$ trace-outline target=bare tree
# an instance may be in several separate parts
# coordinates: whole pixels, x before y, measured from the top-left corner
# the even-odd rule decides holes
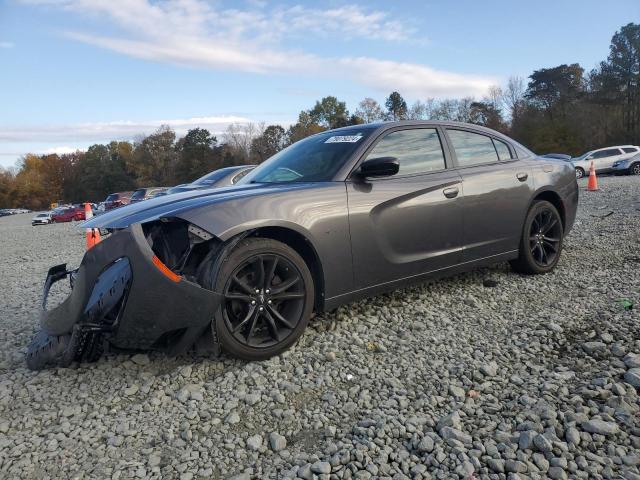
[[[374,98],[367,97],[360,102],[356,111],[355,115],[363,119],[365,123],[372,123],[378,121],[384,120],[384,113],[378,102]]]
[[[223,135],[223,143],[227,144],[235,153],[246,161],[250,158],[252,142],[256,138],[262,135],[265,129],[265,125],[264,121],[259,123],[235,124],[230,124]]]
[[[502,102],[506,109],[508,117],[512,120],[516,117],[521,110],[524,103],[524,97],[526,89],[524,79],[518,76],[513,76],[509,78],[506,86],[502,93]]]

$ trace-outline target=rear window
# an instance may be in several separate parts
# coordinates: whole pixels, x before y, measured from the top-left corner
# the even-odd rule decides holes
[[[136,200],[143,199],[145,196],[146,190],[144,189],[139,189],[134,192],[131,197],[131,200]]]
[[[108,202],[112,202],[118,200],[119,196],[118,194],[109,194],[105,201]]]
[[[513,158],[512,157],[510,150],[507,145],[503,142],[494,138],[493,140],[498,156],[501,161],[509,160]]]
[[[626,153],[634,153],[638,152],[638,149],[631,147],[624,147],[622,150]]]
[[[460,167],[470,166],[497,162],[499,158],[491,138],[484,135],[462,130],[447,130],[448,134],[454,148],[458,163]]]

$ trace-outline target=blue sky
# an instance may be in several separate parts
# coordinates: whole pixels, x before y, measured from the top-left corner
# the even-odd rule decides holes
[[[363,97],[372,97],[382,102],[391,90],[398,90],[409,102],[430,97],[482,96],[490,85],[502,85],[510,75],[528,76],[534,69],[577,62],[589,70],[607,56],[611,35],[625,23],[640,22],[640,0],[540,0],[533,2],[499,0],[323,2],[293,2],[189,0],[0,0],[0,166],[13,165],[24,153],[62,152],[113,139],[133,139],[167,123],[181,133],[198,125],[220,133],[231,122],[261,121],[286,124],[324,95],[334,95],[346,101],[352,112]]]

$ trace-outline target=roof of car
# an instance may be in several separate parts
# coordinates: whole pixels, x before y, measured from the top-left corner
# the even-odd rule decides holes
[[[601,148],[592,150],[589,152],[595,152],[599,151],[604,150],[615,148],[640,148],[640,147],[639,147],[635,145],[616,145],[614,146],[603,147]]]

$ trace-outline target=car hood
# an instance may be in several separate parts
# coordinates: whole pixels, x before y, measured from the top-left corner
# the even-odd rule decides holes
[[[314,183],[282,183],[278,184],[251,184],[209,189],[201,189],[177,193],[150,199],[145,201],[123,206],[99,215],[78,225],[82,228],[125,228],[134,223],[143,223],[166,217],[179,216],[179,214],[190,210],[227,201],[262,195],[268,195],[311,188],[319,185]]]

